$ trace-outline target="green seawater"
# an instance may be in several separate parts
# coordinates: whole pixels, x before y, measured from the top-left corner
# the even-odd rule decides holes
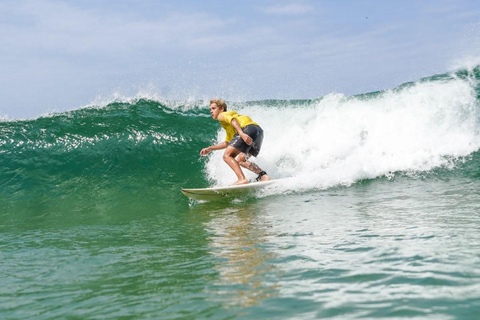
[[[0,318],[5,319],[404,319],[477,319],[480,309],[480,154],[476,151],[464,156],[445,154],[451,163],[427,170],[406,170],[324,187],[302,188],[246,198],[212,202],[191,202],[179,192],[183,186],[205,187],[213,183],[205,168],[209,161],[198,155],[200,149],[214,142],[219,128],[210,118],[205,103],[171,103],[140,99],[78,110],[31,119],[0,122]],[[297,101],[268,101],[239,104],[239,108],[259,104],[266,108],[303,110],[322,99]],[[472,72],[460,71],[454,75],[438,75],[419,82],[433,82],[472,77]],[[373,93],[347,99],[374,100],[383,93]],[[394,90],[408,90],[411,83]],[[473,73],[473,79],[478,78],[478,67]]]

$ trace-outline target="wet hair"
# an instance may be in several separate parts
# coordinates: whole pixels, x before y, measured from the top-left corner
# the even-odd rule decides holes
[[[224,111],[227,111],[227,106],[225,102],[221,99],[211,99],[210,101],[210,105],[214,103],[218,105],[217,106],[220,108],[223,108]]]

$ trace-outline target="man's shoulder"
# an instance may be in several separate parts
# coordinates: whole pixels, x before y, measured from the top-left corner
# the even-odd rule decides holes
[[[237,117],[238,116],[237,112],[232,110],[233,111],[225,111],[220,113],[217,119],[221,122],[225,122],[230,123],[232,119]]]

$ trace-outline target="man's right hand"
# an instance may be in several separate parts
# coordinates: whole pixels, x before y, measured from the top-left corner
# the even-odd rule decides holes
[[[200,153],[201,156],[206,156],[209,152],[210,154],[211,150],[210,147],[206,147],[208,148],[203,148]]]

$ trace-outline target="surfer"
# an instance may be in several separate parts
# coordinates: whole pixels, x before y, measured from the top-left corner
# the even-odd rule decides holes
[[[224,160],[236,174],[237,180],[233,185],[247,184],[248,182],[240,166],[258,174],[257,181],[267,181],[271,178],[259,166],[248,160],[252,156],[256,157],[260,151],[263,138],[263,129],[249,117],[244,115],[240,115],[235,111],[227,111],[227,105],[222,99],[212,99],[210,102],[210,111],[212,118],[219,121],[221,125],[226,131],[226,137],[224,141],[216,145],[210,146],[201,150],[200,155],[204,156],[215,150],[226,149],[223,156]]]

